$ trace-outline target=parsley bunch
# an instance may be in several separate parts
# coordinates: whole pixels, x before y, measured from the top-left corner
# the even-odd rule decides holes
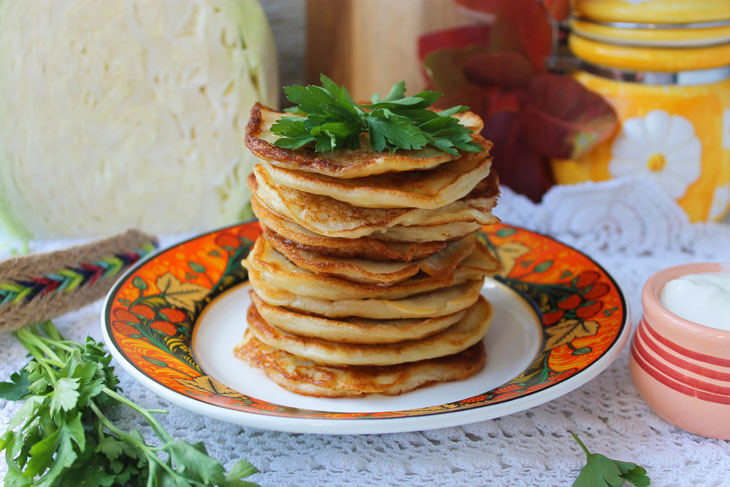
[[[295,85],[284,88],[287,98],[297,106],[286,110],[298,116],[281,118],[270,128],[273,133],[281,137],[274,142],[277,147],[292,149],[313,145],[315,152],[325,152],[340,148],[359,149],[361,133],[369,134],[370,147],[376,152],[418,149],[431,146],[455,156],[461,151],[476,152],[483,150],[481,146],[472,140],[471,131],[462,125],[452,115],[468,110],[467,106],[456,106],[444,111],[438,112],[427,109],[443,95],[432,90],[405,97],[406,85],[403,81],[394,84],[387,96],[381,100],[378,94],[372,95],[371,104],[360,105],[354,102],[345,88],[337,85],[325,75],[321,75],[321,86],[311,85],[307,86]]]
[[[112,358],[101,345],[88,336],[85,344],[64,340],[51,321],[16,331],[16,336],[34,357],[21,371],[11,376],[11,382],[0,383],[0,398],[25,401],[8,425],[8,429],[0,438],[0,451],[4,450],[8,469],[4,484],[9,487],[67,487],[148,486],[202,487],[206,486],[249,487],[257,485],[241,479],[258,471],[243,459],[227,472],[219,462],[208,455],[203,443],[192,444],[173,439],[151,414],[167,412],[163,410],[146,410],[118,393],[118,380],[110,363]],[[143,416],[163,445],[156,447],[147,445],[139,431],[121,431],[103,412],[118,404],[124,404]]]

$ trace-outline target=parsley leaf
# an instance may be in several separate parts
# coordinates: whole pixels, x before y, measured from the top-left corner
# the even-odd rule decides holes
[[[19,372],[13,373],[10,377],[10,382],[0,382],[0,398],[12,401],[16,401],[22,399],[31,394],[30,385],[31,387],[31,382],[29,379],[29,373],[24,369]]]
[[[88,337],[85,345],[64,340],[50,321],[18,330],[15,334],[34,358],[18,373],[11,375],[11,382],[0,383],[0,398],[25,401],[8,425],[7,430],[0,438],[0,451],[4,450],[8,471],[3,483],[11,487],[144,486],[194,486],[249,487],[257,485],[242,479],[258,471],[243,459],[227,472],[219,462],[208,455],[203,443],[189,444],[172,438],[152,415],[163,411],[149,411],[119,394],[110,356],[101,344]],[[122,431],[105,414],[103,410],[123,403],[143,416],[163,444],[158,447],[147,445],[139,431]]]
[[[369,105],[356,104],[346,89],[339,86],[326,76],[321,74],[321,86],[290,86],[285,88],[286,97],[296,106],[285,111],[297,115],[281,117],[271,128],[272,133],[281,136],[273,143],[278,147],[289,149],[311,147],[317,152],[325,152],[343,148],[360,149],[360,134],[368,134],[371,149],[378,152],[419,149],[430,146],[456,156],[460,151],[471,152],[480,152],[483,148],[471,139],[471,131],[462,125],[453,115],[468,110],[466,106],[458,106],[439,112],[428,109],[443,95],[433,91],[425,91],[406,97],[406,84],[402,81],[394,84],[387,96],[381,100],[379,94],[374,94]]]
[[[572,485],[575,487],[621,487],[626,481],[638,487],[645,487],[650,485],[650,479],[646,474],[646,470],[642,467],[630,462],[624,462],[613,460],[601,454],[591,453],[576,434],[571,433],[573,437],[578,443],[586,454],[587,460],[586,464],[581,470],[578,477]]]

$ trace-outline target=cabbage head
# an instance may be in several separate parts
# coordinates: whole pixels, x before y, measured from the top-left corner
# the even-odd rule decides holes
[[[17,235],[39,237],[107,235],[134,226],[153,233],[187,232],[212,228],[237,221],[251,196],[244,181],[256,160],[243,146],[243,132],[253,102],[278,105],[278,85],[275,48],[266,18],[257,0],[32,0],[0,0],[0,220]]]

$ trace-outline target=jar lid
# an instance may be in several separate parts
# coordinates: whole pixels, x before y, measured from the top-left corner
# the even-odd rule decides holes
[[[715,68],[730,65],[730,43],[712,46],[698,47],[641,47],[611,44],[597,41],[572,33],[569,37],[569,46],[574,55],[580,59],[595,65],[627,70],[676,73],[677,72]]]
[[[600,21],[615,22],[631,22],[660,24],[664,23],[677,24],[720,21],[730,19],[730,0],[574,0],[575,9],[580,16]]]
[[[713,27],[693,28],[691,26],[709,24],[631,24],[620,22],[603,22],[582,18],[573,18],[570,22],[572,32],[596,41],[619,45],[655,47],[691,47],[716,45],[730,42],[730,20],[715,22]],[[678,25],[686,27],[677,29]]]

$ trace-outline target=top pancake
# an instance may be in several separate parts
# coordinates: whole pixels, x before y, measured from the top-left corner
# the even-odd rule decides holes
[[[313,173],[291,170],[264,163],[263,168],[275,183],[304,192],[326,196],[345,202],[357,207],[376,208],[410,208],[433,209],[446,206],[467,195],[478,183],[489,175],[492,160],[483,153],[466,153],[461,158],[444,163],[434,169],[382,174],[360,178],[340,179]],[[479,142],[483,145],[487,142],[480,138]]]
[[[246,128],[245,144],[259,158],[277,166],[294,170],[310,172],[343,179],[364,177],[383,173],[428,169],[458,158],[432,147],[426,147],[420,150],[398,151],[392,154],[388,152],[375,152],[370,149],[367,136],[361,136],[361,149],[341,149],[325,153],[316,153],[313,149],[303,148],[293,150],[276,147],[273,143],[279,138],[269,129],[281,117],[288,114],[281,113],[257,103],[251,110],[251,116]],[[475,140],[481,139],[477,134],[483,126],[480,117],[468,112],[457,116],[461,122],[475,133]],[[485,142],[487,150],[491,147],[491,142]]]

